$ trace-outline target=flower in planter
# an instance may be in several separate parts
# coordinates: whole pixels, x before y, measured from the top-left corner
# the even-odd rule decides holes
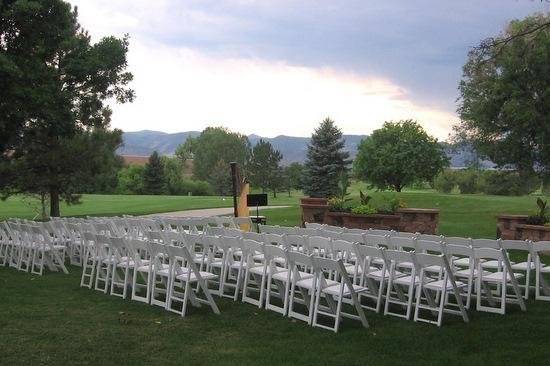
[[[547,206],[547,201],[544,201],[539,197],[536,202],[539,209],[538,213],[534,215],[529,216],[527,219],[526,223],[530,225],[545,225],[549,223],[550,219],[548,213],[549,208]]]
[[[370,215],[378,213],[378,210],[374,207],[369,204],[362,204],[352,208],[351,211],[353,214],[366,215]]]

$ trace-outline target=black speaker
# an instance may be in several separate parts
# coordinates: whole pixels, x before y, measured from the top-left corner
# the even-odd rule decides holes
[[[266,206],[268,205],[268,201],[267,194],[248,194],[247,197],[247,206],[249,207]]]

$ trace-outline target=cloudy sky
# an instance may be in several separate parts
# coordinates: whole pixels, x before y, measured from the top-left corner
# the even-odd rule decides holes
[[[415,118],[434,136],[445,139],[456,120],[457,86],[468,49],[486,37],[498,34],[510,20],[536,12],[550,10],[549,0],[356,0],[327,1],[180,0],[71,0],[79,9],[79,20],[95,40],[107,35],[130,34],[129,68],[136,77],[132,85],[138,96],[134,103],[114,106],[113,126],[128,131],[148,129],[172,132],[199,130],[211,125],[222,125],[245,134],[308,136],[321,119],[330,115],[347,134],[368,134],[387,120]]]

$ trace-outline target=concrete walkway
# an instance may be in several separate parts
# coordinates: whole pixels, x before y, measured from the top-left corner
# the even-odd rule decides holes
[[[199,217],[222,216],[233,215],[233,207],[228,207],[226,208],[221,208],[199,209],[195,209],[191,210],[170,212],[147,215],[145,216],[158,216],[181,217]],[[260,210],[268,209],[285,208],[291,206],[267,206],[263,207],[260,207]],[[255,209],[250,208],[250,213],[254,215],[255,213]]]

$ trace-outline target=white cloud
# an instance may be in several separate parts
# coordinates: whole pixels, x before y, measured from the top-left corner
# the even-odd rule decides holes
[[[401,86],[376,75],[359,75],[335,69],[297,66],[281,61],[270,61],[258,58],[237,58],[217,57],[197,49],[162,43],[158,36],[150,37],[151,32],[170,35],[178,27],[177,18],[168,14],[177,11],[181,22],[177,34],[193,32],[193,27],[219,32],[227,27],[233,28],[241,26],[229,17],[208,14],[191,8],[174,9],[168,1],[142,1],[125,2],[101,1],[73,1],[79,5],[80,21],[95,39],[108,34],[122,35],[127,32],[131,34],[129,61],[129,67],[135,78],[132,86],[137,92],[135,103],[114,106],[113,126],[128,131],[147,129],[173,132],[202,129],[210,125],[222,125],[245,134],[254,133],[265,136],[285,135],[308,136],[322,119],[330,115],[346,134],[367,134],[381,126],[384,121],[411,118],[416,119],[432,134],[440,138],[446,138],[451,124],[457,119],[454,114],[432,107],[418,105]]]

